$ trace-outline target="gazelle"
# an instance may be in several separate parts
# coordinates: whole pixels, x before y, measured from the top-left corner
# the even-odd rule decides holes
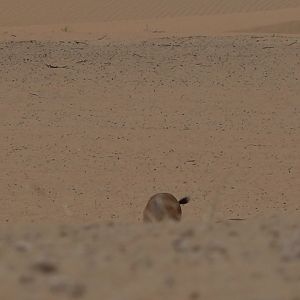
[[[143,222],[159,222],[167,219],[176,221],[180,221],[182,213],[181,206],[189,202],[189,197],[184,197],[178,201],[172,194],[166,193],[158,193],[151,197],[146,206],[143,213]]]

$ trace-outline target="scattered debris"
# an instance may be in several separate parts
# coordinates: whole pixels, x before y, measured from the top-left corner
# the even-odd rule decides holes
[[[56,264],[52,261],[46,259],[42,259],[36,262],[32,265],[32,269],[41,273],[46,274],[50,274],[54,273],[58,271],[58,268]]]
[[[61,66],[48,64],[44,64],[49,68],[67,68],[69,67],[65,65]]]
[[[79,41],[73,41],[77,44],[81,44],[88,45],[88,43]]]
[[[106,38],[108,36],[106,35],[103,36],[99,38],[98,37],[98,41],[100,41]]]
[[[75,63],[84,63],[88,61],[87,59],[82,59],[84,60],[80,60]]]

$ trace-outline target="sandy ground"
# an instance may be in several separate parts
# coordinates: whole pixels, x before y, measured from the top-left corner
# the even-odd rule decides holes
[[[299,39],[292,37],[236,37],[207,37],[167,38],[133,43],[104,41],[84,42],[45,42],[37,41],[1,43],[1,127],[1,183],[1,222],[73,221],[104,221],[113,219],[137,223],[146,200],[155,192],[168,191],[178,196],[191,195],[192,204],[186,207],[186,217],[197,221],[214,205],[216,219],[235,217],[246,218],[256,213],[299,210],[299,153],[300,149],[299,116],[300,73],[299,62]]]
[[[20,1],[0,1],[0,177],[0,299],[148,299],[299,299],[300,245],[300,102],[300,4],[300,0],[224,1],[124,1],[55,1],[44,3],[36,0]],[[192,201],[183,207],[183,221],[179,224],[142,225],[141,220],[142,211],[149,197],[158,192],[169,192],[178,197],[189,195]]]
[[[102,225],[98,224],[81,226],[68,225],[60,226],[56,225],[46,226],[2,227],[0,231],[1,239],[1,262],[0,274],[2,299],[46,300],[55,299],[109,299],[120,300],[185,299],[189,300],[206,299],[298,299],[300,292],[299,278],[300,258],[300,236],[299,215],[290,215],[285,217],[255,218],[249,221],[229,221],[207,226],[203,224],[168,224],[168,226]]]
[[[189,0],[185,1],[179,0],[97,0],[67,0],[63,1],[55,0],[50,1],[28,0],[22,3],[17,0],[2,0],[0,14],[0,39],[11,40],[33,39],[44,40],[65,40],[84,39],[94,40],[106,37],[120,40],[139,39],[148,39],[159,37],[179,36],[184,37],[191,35],[226,35],[236,33],[245,32],[300,34],[300,0]]]

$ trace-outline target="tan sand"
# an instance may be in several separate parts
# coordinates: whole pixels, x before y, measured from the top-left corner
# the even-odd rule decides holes
[[[1,87],[1,153],[2,179],[0,183],[2,207],[1,211],[2,221],[75,221],[118,220],[139,223],[142,210],[150,196],[158,192],[169,192],[178,197],[190,195],[193,203],[186,207],[187,218],[197,220],[216,202],[216,218],[246,217],[259,213],[299,209],[299,92],[299,39],[294,37],[208,37],[167,38],[142,42],[113,42],[104,40],[87,42],[3,42],[1,46],[2,66]]]
[[[299,8],[300,4],[300,0],[271,0],[273,1],[265,0],[237,0],[189,0],[185,1],[177,0],[155,0],[151,1],[141,0],[75,0],[65,0],[67,1],[54,0],[46,2],[42,2],[38,0],[28,0],[24,3],[17,0],[11,0],[9,1],[1,1],[1,25],[16,26],[41,25],[65,23],[116,21],[121,20],[138,20],[170,17],[201,16],[240,13],[246,13],[286,9],[293,8],[291,9]]]
[[[190,300],[207,299],[297,299],[300,292],[299,279],[299,239],[300,231],[298,214],[290,217],[270,218],[255,218],[250,221],[229,221],[215,224],[210,227],[204,227],[194,224],[171,224],[167,226],[133,226],[96,224],[83,226],[33,226],[1,228],[1,270],[0,274],[1,284],[0,294],[2,299],[30,299],[34,300],[45,299],[115,299],[119,300],[186,299]]]
[[[175,0],[156,0],[152,1],[140,0],[106,0],[48,1],[30,0],[22,2],[15,0],[10,1],[2,1],[0,13],[0,39],[59,39],[70,40],[78,38],[89,39],[96,39],[104,36],[121,39],[136,38],[141,39],[174,35],[179,36],[206,34],[231,34],[235,32],[291,33],[300,34],[300,0],[238,0],[191,0],[187,1]]]
[[[260,0],[129,1],[125,0],[19,1],[0,1],[0,163],[1,169],[0,192],[0,299],[110,299],[114,300],[191,299],[295,299],[299,296],[300,122],[300,59],[300,1]],[[145,225],[141,222],[143,210],[149,198],[157,192],[168,192],[179,198],[190,195],[192,201],[183,207],[182,223],[177,224]]]

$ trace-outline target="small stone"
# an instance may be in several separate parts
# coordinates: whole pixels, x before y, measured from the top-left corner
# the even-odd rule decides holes
[[[54,262],[47,260],[41,260],[36,262],[32,265],[32,269],[41,273],[46,274],[50,274],[54,273],[58,271],[58,268]]]

